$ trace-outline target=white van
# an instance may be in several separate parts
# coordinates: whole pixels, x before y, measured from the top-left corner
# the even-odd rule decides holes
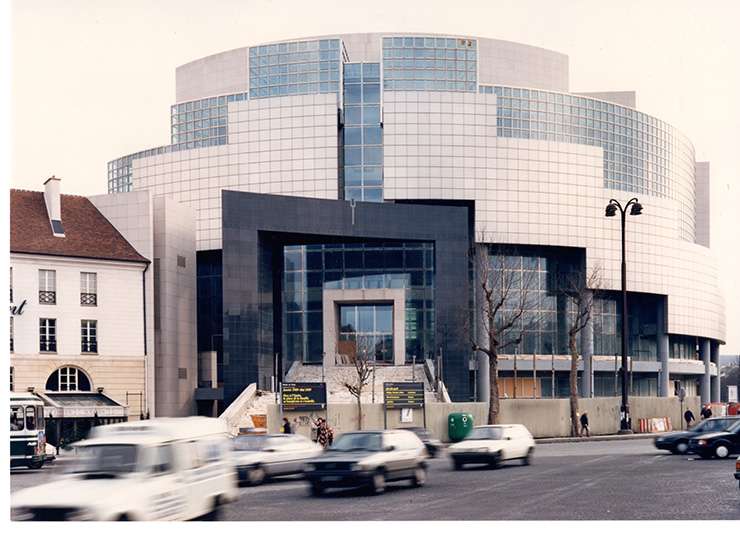
[[[75,457],[71,458],[60,480],[13,493],[11,500],[11,515],[14,520],[186,520],[204,516],[215,518],[222,504],[238,499],[237,475],[231,452],[231,443],[226,422],[215,418],[192,417],[188,418],[166,418],[94,427],[90,438],[75,444]]]

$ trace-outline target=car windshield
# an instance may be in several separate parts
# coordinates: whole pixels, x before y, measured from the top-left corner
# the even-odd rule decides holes
[[[328,450],[335,451],[354,451],[358,450],[369,451],[380,451],[382,448],[382,433],[348,433],[339,436]]]
[[[234,441],[234,451],[259,451],[263,449],[268,441],[268,437],[264,436],[239,436]]]
[[[79,446],[76,450],[76,457],[70,464],[65,472],[72,473],[80,473],[84,474],[95,473],[111,474],[115,475],[135,472],[138,468],[138,460],[139,450],[136,445],[128,444],[108,444],[104,445]]]
[[[703,421],[697,425],[693,430],[699,433],[726,431],[732,428],[733,425],[739,421],[738,419],[728,418],[719,418],[715,419],[710,419]]]
[[[502,439],[503,429],[499,427],[477,427],[472,430],[470,434],[466,438],[466,440],[498,440]]]

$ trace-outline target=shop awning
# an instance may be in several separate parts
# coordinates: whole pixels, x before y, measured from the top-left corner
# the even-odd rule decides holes
[[[128,408],[103,393],[97,392],[49,392],[36,394],[44,401],[44,416],[48,418],[52,417],[56,419],[73,418],[126,418]]]

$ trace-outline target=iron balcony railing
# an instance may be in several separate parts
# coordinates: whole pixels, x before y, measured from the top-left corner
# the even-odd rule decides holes
[[[39,304],[56,304],[56,291],[39,291]]]
[[[81,343],[81,351],[84,353],[98,353],[97,346],[97,340],[91,340],[82,338]]]
[[[41,336],[40,339],[40,350],[43,352],[57,352],[57,343],[55,337],[45,337]]]
[[[80,293],[80,304],[83,306],[97,306],[97,293]]]

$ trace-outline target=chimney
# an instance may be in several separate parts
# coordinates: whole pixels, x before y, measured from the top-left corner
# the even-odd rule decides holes
[[[54,236],[65,237],[61,219],[60,179],[53,176],[44,182],[44,198],[50,223]]]

